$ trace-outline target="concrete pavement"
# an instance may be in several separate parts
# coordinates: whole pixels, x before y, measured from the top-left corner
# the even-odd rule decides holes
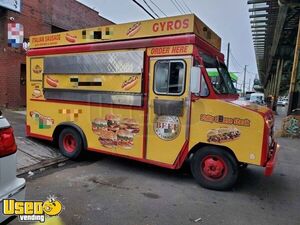
[[[11,125],[14,129],[15,138],[17,143],[18,148],[17,155],[17,174],[22,174],[52,165],[66,161],[67,159],[60,154],[55,146],[50,143],[45,141],[41,141],[36,139],[26,138],[25,131],[25,120],[26,112],[25,110],[17,111],[6,110],[2,110],[3,114],[9,121]]]
[[[271,177],[264,177],[263,168],[251,166],[241,172],[238,182],[233,190],[226,192],[213,191],[202,188],[196,184],[187,166],[178,171],[174,171],[123,159],[91,153],[85,158],[78,162],[68,161],[66,166],[45,171],[27,179],[27,198],[34,200],[44,200],[50,195],[56,195],[63,204],[65,208],[60,217],[61,224],[84,225],[166,225],[182,225],[197,224],[214,225],[218,224],[233,225],[300,225],[300,166],[299,162],[300,156],[300,139],[278,138],[281,147],[277,167]],[[25,224],[15,220],[9,224],[16,225]]]

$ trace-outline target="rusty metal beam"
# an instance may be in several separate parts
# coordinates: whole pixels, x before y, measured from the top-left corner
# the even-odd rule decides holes
[[[266,13],[267,14],[260,14],[250,15],[249,18],[254,18],[267,17],[270,15]]]
[[[251,28],[267,28],[267,25],[252,25]]]
[[[266,34],[264,33],[253,33],[252,36],[255,37],[266,37]]]
[[[268,61],[266,74],[268,77],[271,70],[273,57],[275,56],[279,41],[280,37],[282,33],[283,28],[286,17],[287,16],[288,6],[281,6],[279,9],[278,15],[274,32],[274,35],[269,56],[267,57],[269,58]],[[267,78],[266,80],[268,80]]]
[[[266,32],[268,30],[264,29],[253,29],[252,32]]]
[[[266,19],[264,20],[251,20],[250,22],[251,24],[258,23],[268,22],[268,20]]]
[[[283,59],[280,59],[280,65],[278,73],[278,80],[277,78],[276,83],[275,98],[277,99],[279,97],[280,83],[281,85],[282,76],[284,61]]]
[[[295,51],[294,55],[292,72],[291,76],[289,93],[289,97],[288,114],[290,114],[291,113],[293,109],[292,108],[293,105],[292,105],[294,94],[296,88],[297,78],[297,73],[299,66],[300,45],[300,19],[299,17],[298,27],[297,38],[296,42]]]
[[[267,0],[248,0],[247,4],[251,4],[262,3],[267,3]]]
[[[261,7],[257,8],[251,8],[247,11],[252,12],[261,11],[265,11],[269,9],[269,7]]]

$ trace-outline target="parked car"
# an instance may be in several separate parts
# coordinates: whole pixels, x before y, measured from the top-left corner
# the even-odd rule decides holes
[[[2,117],[2,113],[0,110],[0,224],[9,217],[3,215],[2,204],[3,199],[7,199],[24,200],[25,198],[25,180],[22,178],[16,178],[16,155],[17,147],[14,136],[13,129],[10,125],[6,118]]]
[[[288,101],[284,99],[280,100],[277,101],[277,106],[286,106],[288,103]]]
[[[264,100],[264,94],[262,93],[254,93],[250,94],[250,102],[253,103],[259,104],[262,105],[265,103]]]

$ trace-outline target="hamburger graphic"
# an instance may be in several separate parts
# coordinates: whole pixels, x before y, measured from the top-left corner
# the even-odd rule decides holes
[[[42,96],[42,91],[40,89],[36,88],[35,88],[32,93],[32,97],[37,98],[43,97]]]
[[[92,129],[94,133],[98,135],[98,133],[102,130],[108,130],[108,127],[107,120],[105,120],[101,118],[96,118],[92,123]]]
[[[219,128],[210,130],[207,134],[207,140],[208,142],[212,142],[221,143],[235,140],[240,137],[241,133],[240,132],[237,128],[233,127],[223,127]]]
[[[114,148],[118,146],[125,149],[131,149],[134,144],[134,136],[140,132],[139,124],[134,119],[130,118],[126,118],[122,119],[119,115],[107,114],[104,119],[102,118],[95,118],[92,122],[92,130],[94,134],[98,136],[98,139],[102,146],[109,148]]]
[[[107,121],[108,129],[115,132],[119,130],[120,120],[121,120],[119,116],[117,115],[111,114],[107,114],[105,117],[105,118]]]
[[[138,132],[140,131],[138,123],[133,119],[129,118],[124,118],[121,122],[120,129],[123,129],[128,131],[134,134],[140,133]]]
[[[105,147],[110,148],[115,148],[117,145],[117,137],[116,133],[112,131],[102,129],[104,130],[98,130],[99,139],[98,139],[101,144]]]
[[[125,149],[131,149],[133,145],[133,139],[134,135],[130,132],[125,130],[119,130],[117,133],[117,138],[118,146],[119,146]]]

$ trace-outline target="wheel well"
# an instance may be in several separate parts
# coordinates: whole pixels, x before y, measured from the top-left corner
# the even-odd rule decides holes
[[[187,155],[187,159],[190,159],[196,151],[197,151],[202,148],[206,146],[214,146],[222,149],[226,151],[232,155],[235,159],[238,163],[239,162],[236,157],[233,151],[229,148],[225,146],[216,145],[204,143],[199,142],[201,143],[198,143],[193,147],[192,148],[189,152],[188,157]]]
[[[63,129],[68,128],[72,128],[77,131],[80,135],[82,139],[83,143],[84,150],[85,149],[87,149],[87,140],[85,135],[81,128],[75,124],[71,123],[64,123],[57,125],[53,133],[53,140],[57,145],[58,143],[59,135]]]

